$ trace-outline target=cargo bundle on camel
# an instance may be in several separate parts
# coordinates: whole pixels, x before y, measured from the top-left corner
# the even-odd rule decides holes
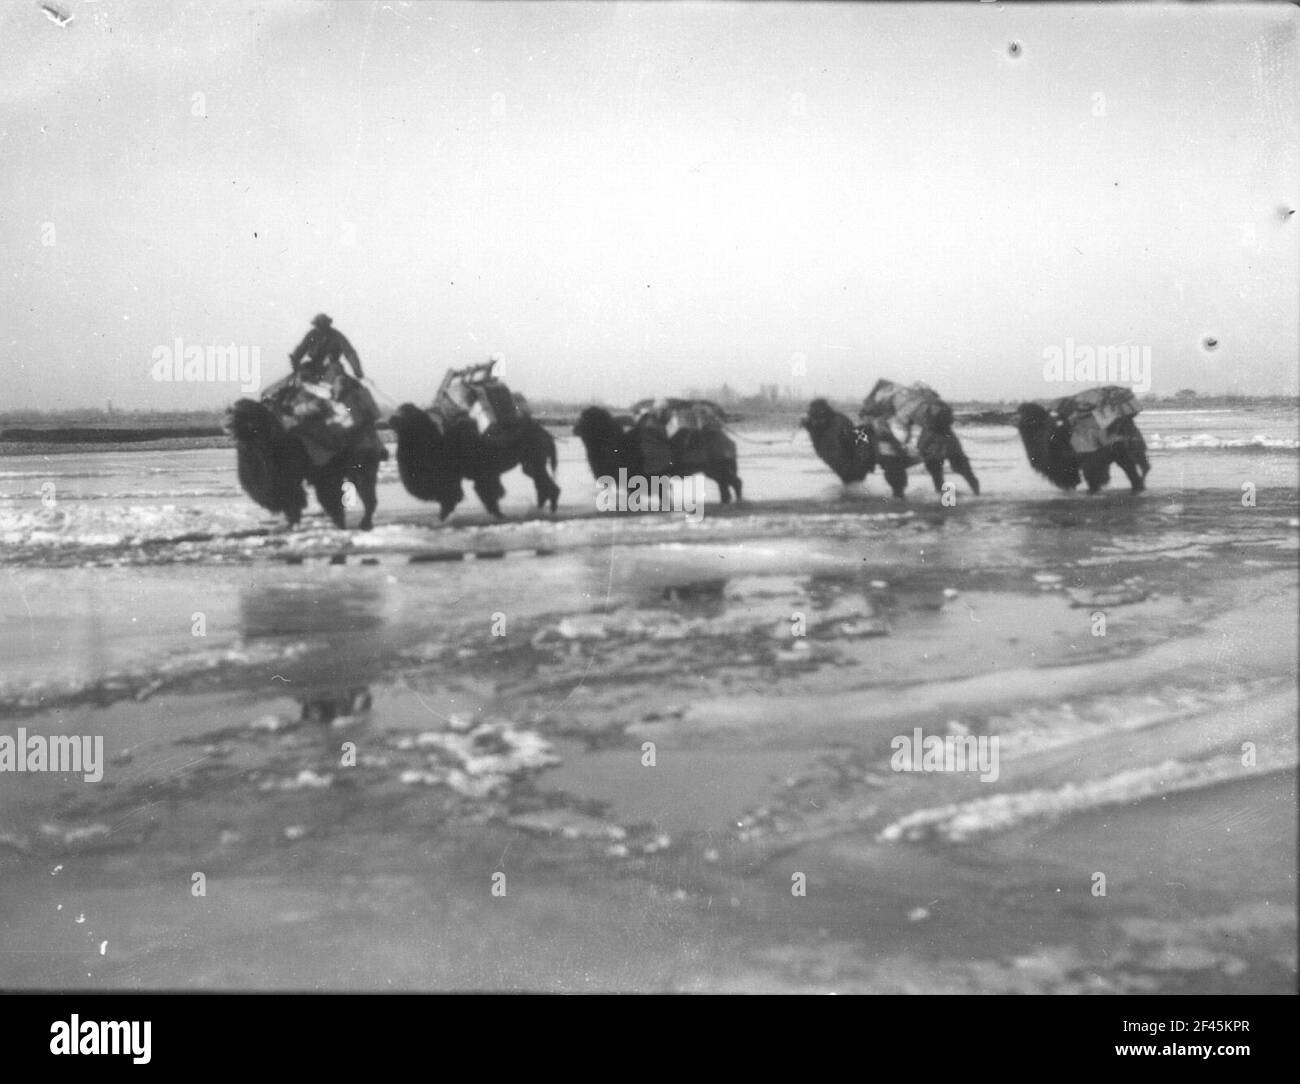
[[[322,466],[346,449],[358,449],[364,446],[383,460],[387,455],[375,428],[381,414],[369,391],[356,379],[345,373],[338,374],[329,382],[314,380],[301,372],[284,377],[262,391],[261,400],[275,411],[284,428],[303,442],[313,466]]]
[[[496,357],[486,363],[447,371],[431,405],[426,411],[409,402],[401,405],[389,421],[397,435],[397,461],[403,485],[415,498],[440,504],[440,519],[446,519],[463,498],[462,480],[469,479],[485,508],[495,517],[503,518],[498,502],[506,494],[499,476],[518,465],[534,482],[539,506],[556,510],[560,491],[552,476],[558,462],[554,439],[528,412],[526,401],[493,375]]]
[[[430,412],[445,428],[460,423],[468,417],[486,443],[504,447],[514,439],[517,426],[529,416],[523,397],[514,395],[504,381],[495,377],[492,371],[499,359],[494,358],[485,363],[447,371],[430,408]]]

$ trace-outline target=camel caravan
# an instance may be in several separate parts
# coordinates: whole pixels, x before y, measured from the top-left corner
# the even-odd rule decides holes
[[[228,410],[227,429],[235,440],[240,485],[257,504],[297,525],[307,504],[305,487],[311,485],[323,510],[338,528],[347,527],[343,483],[351,482],[363,507],[361,530],[373,527],[379,464],[389,457],[378,428],[382,415],[366,383],[357,351],[322,313],[290,357],[291,372],[262,390],[259,399],[240,399]],[[556,513],[560,491],[555,479],[558,452],[554,438],[530,413],[526,399],[493,374],[497,360],[448,371],[427,409],[403,402],[390,417],[400,481],[412,497],[437,504],[444,521],[463,499],[466,480],[490,515],[501,520],[502,475],[518,466],[534,483],[538,508]],[[955,431],[953,409],[926,383],[903,385],[881,378],[864,399],[856,423],[823,398],[813,399],[800,422],[818,456],[845,485],[862,483],[878,466],[894,498],[904,500],[911,468],[922,465],[939,493],[945,493],[945,464],[978,496],[981,487]],[[640,400],[622,417],[596,405],[583,409],[574,428],[598,486],[614,478],[621,488],[702,474],[717,485],[723,505],[743,498],[737,452],[723,408],[709,400],[668,398]],[[1073,490],[1085,481],[1091,495],[1109,483],[1111,463],[1125,471],[1134,493],[1142,492],[1150,468],[1144,440],[1133,419],[1141,410],[1131,389],[1106,385],[1049,403],[1023,402],[1013,417],[1031,467],[1060,489]]]
[[[863,402],[856,427],[847,416],[834,411],[826,399],[814,399],[801,423],[811,437],[816,454],[847,484],[860,482],[879,465],[895,499],[904,499],[910,467],[923,463],[938,493],[943,491],[945,460],[977,496],[980,486],[953,428],[953,411],[930,386],[919,382],[907,387],[882,378]]]

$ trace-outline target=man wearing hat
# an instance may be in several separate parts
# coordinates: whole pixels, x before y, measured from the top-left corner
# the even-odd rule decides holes
[[[299,373],[304,355],[307,359],[307,370],[301,374],[306,378],[332,384],[336,378],[344,372],[339,362],[340,356],[347,359],[356,378],[363,379],[364,375],[358,355],[346,337],[332,326],[332,320],[328,315],[318,314],[312,321],[313,326],[298,346],[289,356],[294,373]]]
[[[365,377],[358,355],[348,339],[334,327],[329,316],[320,313],[312,321],[312,329],[290,355],[294,377],[285,378],[284,386],[271,393],[290,422],[286,425],[305,439],[316,439],[322,450],[321,455],[337,450],[337,445],[349,439],[357,426],[368,431],[368,438],[378,439],[373,432],[374,423],[380,416],[379,409],[368,389],[359,382]],[[339,361],[345,357],[352,370],[351,375]],[[380,459],[387,457],[380,444]]]

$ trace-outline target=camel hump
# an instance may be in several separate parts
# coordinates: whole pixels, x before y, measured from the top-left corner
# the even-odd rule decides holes
[[[656,400],[643,400],[632,405],[632,412],[637,419],[638,424],[662,428],[670,437],[681,431],[721,430],[726,422],[726,414],[722,407],[710,400],[668,398]]]
[[[908,387],[883,379],[878,382],[864,402],[861,414],[865,417],[873,416],[891,418],[904,425],[916,424],[941,425],[944,412],[951,421],[951,410],[934,389],[920,381]]]
[[[278,381],[263,392],[262,401],[277,417],[284,429],[298,437],[308,450],[314,464],[319,465],[337,453],[350,447],[374,429],[381,413],[368,389],[356,379],[345,374],[326,386],[293,374],[287,379]]]
[[[1117,386],[1104,386],[1086,390],[1061,400],[1056,404],[1055,413],[1074,426],[1086,420],[1094,422],[1103,432],[1110,429],[1121,420],[1135,416],[1141,409],[1131,388]]]
[[[663,475],[671,472],[673,463],[673,447],[668,435],[657,427],[644,426],[639,429],[639,440],[641,459],[646,473],[650,475]]]

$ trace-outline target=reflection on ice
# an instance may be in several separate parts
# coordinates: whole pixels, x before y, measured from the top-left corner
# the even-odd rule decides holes
[[[328,724],[355,719],[369,712],[372,705],[372,697],[369,687],[357,686],[346,689],[318,692],[298,698],[301,708],[301,722]]]

